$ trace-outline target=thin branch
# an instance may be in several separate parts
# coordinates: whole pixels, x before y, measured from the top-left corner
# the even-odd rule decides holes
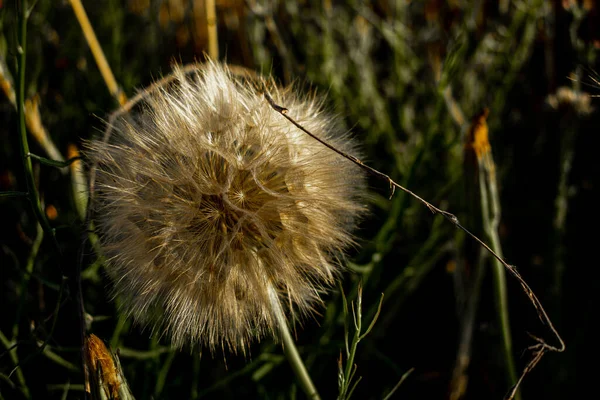
[[[384,297],[384,293],[382,293],[378,305],[375,315],[371,321],[371,322],[365,332],[360,335],[360,339],[362,340],[363,339],[370,333],[378,319],[381,312]]]
[[[400,185],[394,181],[387,175],[365,164],[356,157],[339,150],[327,142],[313,134],[288,115],[288,109],[275,103],[271,96],[265,90],[264,94],[265,98],[272,108],[299,129],[334,152],[356,164],[378,178],[385,180],[389,183],[391,193],[390,199],[397,188],[412,196],[423,204],[434,214],[440,214],[458,228],[464,232],[488,251],[494,258],[500,262],[519,283],[536,310],[539,319],[547,326],[558,342],[558,346],[550,345],[540,338],[531,336],[538,343],[528,348],[534,351],[534,357],[523,371],[521,376],[509,394],[508,399],[512,399],[525,375],[531,371],[539,361],[546,351],[563,352],[566,347],[564,341],[557,331],[538,298],[518,272],[514,266],[510,265],[505,261],[484,242],[478,237],[461,225],[457,217],[451,213],[441,210],[409,190]]]
[[[415,368],[413,367],[403,374],[398,382],[386,396],[383,400],[389,400],[402,384],[414,370]]]
[[[52,160],[47,158],[36,155],[32,153],[28,153],[27,156],[32,158],[36,160],[45,165],[51,166],[59,168],[63,168],[68,166],[74,162],[81,159],[81,157],[74,157],[69,159],[65,161]]]
[[[3,197],[28,197],[28,193],[27,192],[11,191],[1,191],[0,194],[0,198]]]

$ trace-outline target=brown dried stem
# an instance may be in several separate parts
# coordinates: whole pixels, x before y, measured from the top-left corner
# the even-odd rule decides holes
[[[411,191],[405,188],[394,181],[387,175],[365,164],[359,159],[354,156],[345,153],[337,149],[325,141],[317,137],[288,115],[288,109],[276,104],[272,98],[265,92],[264,94],[265,98],[272,108],[299,129],[313,138],[334,152],[356,164],[378,178],[386,180],[389,183],[391,192],[390,199],[397,188],[412,196],[422,203],[434,214],[440,214],[458,228],[464,232],[483,247],[497,260],[498,260],[519,283],[536,310],[539,318],[543,324],[547,325],[558,342],[558,346],[550,345],[543,339],[535,336],[531,336],[537,343],[527,349],[533,351],[534,356],[526,366],[517,382],[510,390],[506,397],[508,399],[513,399],[517,391],[520,384],[526,375],[535,367],[542,357],[547,351],[561,352],[565,351],[565,343],[557,331],[538,298],[518,272],[515,266],[510,265],[505,261],[484,242],[478,237],[461,225],[457,217],[451,213],[440,209],[423,199]]]
[[[126,97],[118,85],[116,80],[108,63],[87,15],[83,6],[80,0],[70,0],[70,2],[76,17],[79,22],[87,42],[94,57],[97,65],[110,93],[120,104],[124,104],[127,100]]]

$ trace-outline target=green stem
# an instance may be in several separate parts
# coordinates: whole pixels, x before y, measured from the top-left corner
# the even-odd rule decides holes
[[[56,353],[48,347],[43,348],[43,355],[50,360],[56,364],[72,372],[78,373],[82,370],[76,365],[68,361]]]
[[[30,399],[30,394],[28,388],[26,384],[24,375],[21,369],[22,368],[18,368],[19,362],[16,345],[12,342],[0,331],[0,341],[7,350],[11,359],[16,368],[15,373],[17,379],[19,383],[19,388],[23,394],[25,398]]]
[[[30,10],[28,10],[27,0],[22,0],[19,18],[19,36],[17,50],[18,55],[17,66],[18,77],[17,100],[19,139],[21,156],[25,172],[25,177],[27,188],[27,194],[34,212],[45,233],[54,239],[54,244],[58,247],[53,231],[42,210],[39,194],[36,188],[29,148],[26,130],[24,105],[25,97],[25,83],[26,53],[27,21],[29,17]]]
[[[362,296],[359,294],[357,298],[357,303],[356,310],[353,310],[355,333],[349,350],[347,353],[347,358],[344,374],[346,384],[343,391],[340,395],[340,399],[349,399],[348,392],[353,376],[353,371],[356,367],[354,361],[362,329],[362,314],[361,310],[362,304]]]
[[[491,242],[491,249],[501,258],[503,258],[502,248],[498,234],[498,226],[500,218],[500,208],[495,173],[495,165],[489,153],[479,160],[481,204],[484,228]],[[494,258],[493,276],[494,284],[494,291],[496,302],[496,307],[502,334],[503,348],[510,385],[514,385],[518,379],[515,366],[512,348],[512,339],[510,329],[510,323],[508,307],[508,298],[506,284],[506,275],[504,267],[498,259]],[[520,395],[517,391],[515,398],[520,400]]]
[[[351,344],[348,341],[349,331],[348,315],[349,313],[347,301],[340,284],[343,303],[343,312],[345,317],[344,324],[344,330],[345,334],[344,339],[346,354],[346,360],[345,367],[343,367],[343,359],[341,354],[339,360],[339,372],[338,377],[339,391],[338,400],[349,400],[362,377],[354,379],[357,371],[357,366],[354,361],[359,342],[363,340],[372,330],[380,315],[384,297],[382,292],[375,314],[367,328],[363,333],[362,326],[362,283],[358,284],[356,296],[356,302],[351,302],[352,314],[352,319],[354,332]]]
[[[166,381],[168,373],[171,367],[175,357],[177,353],[175,351],[171,351],[167,356],[165,360],[161,364],[161,368],[156,379],[156,382],[154,392],[155,398],[159,398],[163,391]]]
[[[450,386],[450,399],[458,399],[463,397],[467,390],[468,378],[467,374],[471,361],[471,350],[477,312],[485,270],[485,263],[489,258],[489,253],[480,250],[478,259],[474,267],[474,275],[472,287],[469,293],[469,297],[464,312],[461,323],[461,328],[459,344],[454,369]]]
[[[280,333],[280,337],[282,341],[284,353],[297,377],[302,388],[308,397],[313,400],[320,400],[320,397],[300,356],[294,341],[290,333],[287,322],[277,295],[273,287],[269,285],[269,295],[274,315],[275,316]]]
[[[26,197],[29,195],[25,192],[13,191],[4,191],[0,192],[0,198],[5,197]]]

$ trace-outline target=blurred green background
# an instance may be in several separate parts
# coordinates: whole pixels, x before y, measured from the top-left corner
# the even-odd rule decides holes
[[[488,126],[500,205],[498,235],[506,261],[516,266],[542,302],[568,347],[564,353],[549,353],[525,379],[521,398],[573,399],[580,390],[594,390],[597,333],[592,327],[598,307],[596,208],[599,198],[597,130],[600,122],[593,96],[600,94],[598,68],[600,5],[594,0],[533,1],[385,0],[371,2],[216,0],[219,59],[277,77],[282,84],[293,82],[327,95],[329,108],[342,118],[364,150],[364,160],[439,207],[455,214],[463,225],[489,243],[480,191],[482,180],[472,142],[476,118],[489,108]],[[203,349],[172,351],[164,338],[154,337],[119,316],[116,305],[109,297],[109,284],[91,247],[81,241],[86,235],[73,195],[72,172],[34,162],[34,173],[46,214],[55,230],[60,254],[47,234],[36,252],[37,221],[26,198],[0,197],[0,332],[0,395],[4,399],[37,398],[84,398],[74,281],[82,250],[82,286],[90,330],[120,352],[121,364],[134,394],[138,399],[213,398],[304,398],[279,346],[267,340],[253,346],[250,355],[211,354]],[[359,345],[355,360],[360,380],[353,399],[382,399],[410,368],[415,368],[392,398],[501,399],[510,387],[496,304],[494,264],[476,243],[411,197],[398,191],[390,201],[387,182],[370,178],[371,213],[361,224],[358,247],[350,250],[342,286],[349,300],[355,300],[359,281],[363,284],[363,317],[366,325],[373,319],[381,292],[385,294],[381,313],[371,333]],[[40,121],[63,158],[104,129],[103,121],[118,105],[108,92],[68,1],[38,0],[28,23],[26,97],[39,102]],[[83,4],[120,86],[128,96],[170,72],[172,64],[201,61],[208,50],[205,3],[198,0],[87,0]],[[322,398],[335,398],[338,393],[338,360],[344,347],[344,315],[339,288],[333,288],[320,315],[296,325],[297,344]],[[19,151],[17,113],[7,94],[16,86],[17,16],[15,1],[0,0],[0,56],[3,93],[0,97],[0,191],[26,191]],[[507,277],[508,308],[516,369],[519,374],[531,358],[529,333],[557,344],[514,279]],[[51,159],[49,145],[29,135],[31,152]]]

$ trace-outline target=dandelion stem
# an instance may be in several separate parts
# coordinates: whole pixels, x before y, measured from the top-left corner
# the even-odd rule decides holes
[[[308,398],[314,400],[320,400],[320,397],[300,356],[294,341],[289,330],[286,319],[277,295],[273,287],[269,285],[269,295],[272,309],[278,325],[282,342],[284,353],[290,364]]]

